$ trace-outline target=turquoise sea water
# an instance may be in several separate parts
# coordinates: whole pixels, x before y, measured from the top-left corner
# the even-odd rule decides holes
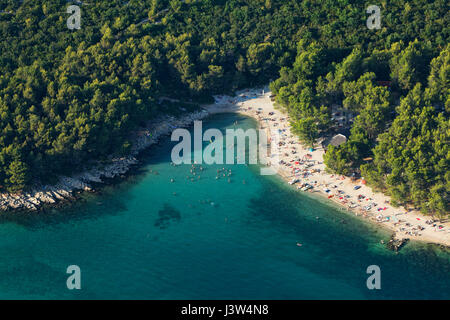
[[[397,256],[379,243],[381,239],[388,240],[390,234],[315,198],[296,191],[276,176],[260,176],[258,166],[232,165],[204,166],[204,170],[193,176],[188,165],[170,166],[170,153],[173,145],[168,138],[161,145],[151,149],[144,158],[145,165],[125,182],[104,188],[101,195],[85,195],[84,200],[62,209],[51,209],[38,214],[5,214],[0,216],[0,298],[51,299],[332,299],[450,299],[450,255],[436,247],[424,244],[410,243]],[[204,123],[204,129],[232,127],[237,119],[239,127],[248,128],[256,126],[252,119],[230,114],[214,116]],[[77,264],[81,269],[81,290],[68,290],[66,286],[66,267]],[[368,265],[378,265],[381,269],[381,290],[368,290],[366,286]],[[223,167],[232,170],[232,175],[216,180],[217,170]]]

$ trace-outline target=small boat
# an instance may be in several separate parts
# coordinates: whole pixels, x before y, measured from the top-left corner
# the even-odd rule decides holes
[[[295,184],[295,183],[299,182],[299,179],[298,178],[294,178],[288,183],[291,185]]]
[[[297,242],[296,246],[297,245],[299,247],[303,246],[302,245],[302,244]]]

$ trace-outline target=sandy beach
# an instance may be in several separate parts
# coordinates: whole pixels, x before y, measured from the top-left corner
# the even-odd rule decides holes
[[[426,216],[417,211],[406,209],[402,207],[394,207],[390,205],[390,197],[379,192],[375,192],[368,186],[362,183],[361,179],[354,181],[347,177],[327,173],[323,159],[324,151],[321,146],[317,146],[313,151],[301,144],[296,136],[291,133],[288,116],[276,108],[270,98],[270,91],[261,89],[257,89],[238,91],[235,97],[227,96],[215,96],[216,103],[204,107],[209,113],[236,112],[258,119],[261,129],[265,129],[271,139],[277,138],[280,143],[271,153],[267,162],[285,180],[300,192],[312,192],[333,201],[352,213],[394,231],[396,239],[408,239],[440,244],[450,246],[450,225],[448,221],[442,222],[431,216]],[[299,189],[307,184],[309,189],[305,191]]]

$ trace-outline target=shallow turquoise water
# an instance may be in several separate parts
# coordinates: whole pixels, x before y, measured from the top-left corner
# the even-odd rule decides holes
[[[396,256],[378,242],[389,239],[390,234],[318,200],[295,191],[276,176],[260,176],[258,166],[231,165],[207,166],[193,178],[189,165],[170,166],[171,142],[163,145],[152,149],[145,158],[146,165],[125,182],[104,188],[102,195],[87,195],[84,200],[63,209],[51,209],[41,214],[12,214],[0,216],[0,298],[51,299],[264,299],[413,299],[450,299],[450,255],[430,245],[412,243],[408,245]],[[239,127],[247,128],[255,126],[254,120],[235,115],[216,115],[204,127],[232,127],[235,120],[239,120]],[[68,290],[66,286],[66,267],[74,264],[81,267],[81,290]],[[376,264],[381,268],[381,290],[368,290],[366,286],[366,267]],[[227,177],[216,180],[217,168],[232,169],[231,182]]]

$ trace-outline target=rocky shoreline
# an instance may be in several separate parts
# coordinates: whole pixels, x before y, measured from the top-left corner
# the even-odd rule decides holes
[[[30,191],[15,194],[9,193],[0,193],[0,212],[25,210],[28,211],[36,211],[46,205],[55,205],[65,201],[75,200],[75,194],[80,191],[94,192],[94,185],[104,184],[108,180],[123,176],[126,173],[135,165],[139,162],[136,158],[141,151],[158,142],[161,137],[168,135],[176,128],[184,128],[192,125],[194,121],[202,119],[210,114],[207,110],[202,109],[198,111],[184,115],[178,118],[171,116],[162,116],[148,122],[145,128],[132,133],[131,138],[133,142],[132,150],[128,156],[117,158],[111,158],[106,164],[98,162],[88,169],[80,173],[70,177],[66,176],[61,176],[56,184],[52,185],[42,185],[33,187]]]
[[[408,238],[398,238],[395,232],[391,237],[391,238],[387,244],[387,248],[395,252],[398,252],[402,247],[408,243],[410,239]]]

